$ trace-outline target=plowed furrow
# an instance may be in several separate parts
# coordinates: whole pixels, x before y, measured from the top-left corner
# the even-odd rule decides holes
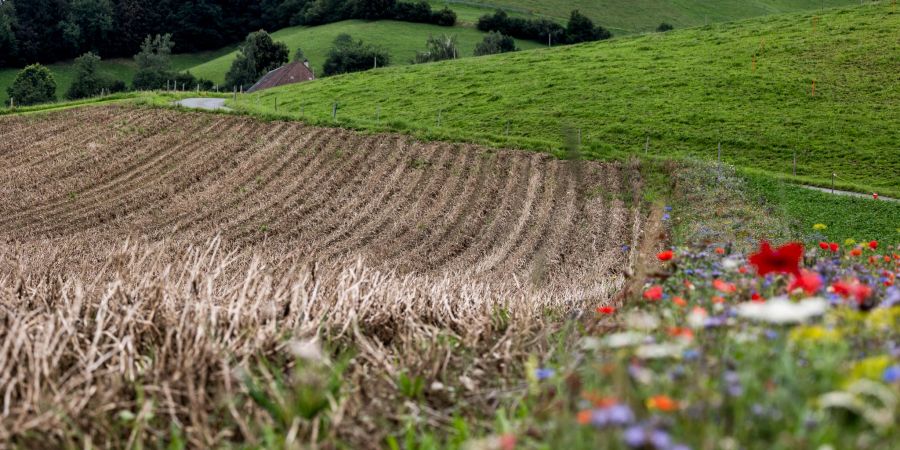
[[[7,220],[0,220],[0,226],[9,226],[9,220],[30,220],[37,217],[52,219],[61,211],[69,211],[73,206],[77,208],[87,207],[93,203],[104,201],[109,193],[120,192],[126,192],[132,187],[130,182],[151,171],[163,162],[166,157],[198,142],[194,140],[184,139],[181,134],[162,134],[161,138],[145,140],[142,146],[135,148],[135,153],[144,156],[122,168],[111,167],[97,168],[93,171],[94,179],[89,173],[85,178],[87,187],[73,193],[72,197],[79,201],[73,203],[72,198],[57,193],[57,198],[42,204],[31,206],[23,217],[11,217]],[[233,122],[218,122],[218,126],[227,126]],[[207,129],[202,134],[216,131]],[[196,129],[191,129],[192,134]]]
[[[148,189],[160,190],[160,186],[166,186],[168,168],[178,164],[189,167],[195,158],[203,157],[203,152],[198,151],[200,146],[205,144],[203,137],[208,136],[212,138],[221,131],[227,132],[239,127],[239,123],[220,121],[213,125],[214,129],[206,129],[197,134],[189,132],[188,135],[197,137],[183,139],[177,144],[170,146],[170,151],[154,153],[154,157],[145,159],[141,164],[130,166],[98,184],[96,188],[76,194],[77,203],[72,208],[64,203],[56,208],[43,213],[41,221],[51,225],[33,230],[34,233],[50,233],[86,222],[90,223],[107,220],[127,214],[129,207],[153,204],[154,199],[158,200],[159,196],[148,195]],[[178,155],[185,155],[185,159],[179,159]]]
[[[334,203],[340,204],[341,199],[349,192],[357,191],[361,180],[365,177],[371,164],[380,160],[381,156],[379,152],[365,148],[361,148],[359,140],[343,144],[355,149],[349,158],[343,156],[339,159],[348,159],[347,164],[338,167],[335,172],[325,171],[320,172],[331,176],[321,183],[313,182],[301,187],[300,197],[305,197],[312,189],[316,194],[312,202],[307,202],[298,210],[298,215],[313,223],[322,221],[322,216],[328,211],[332,211],[337,208]],[[291,232],[290,227],[284,230],[273,227],[273,222],[283,205],[279,203],[276,207],[261,209],[258,214],[253,216],[253,223],[260,223],[265,226],[268,232],[276,236],[283,232]]]
[[[339,255],[358,254],[363,249],[367,249],[366,254],[371,256],[374,261],[379,261],[377,256],[382,250],[378,248],[383,243],[388,245],[394,241],[385,236],[396,237],[403,237],[401,224],[406,216],[425,196],[429,196],[439,184],[438,177],[431,177],[427,169],[417,168],[404,182],[401,190],[389,199],[378,213],[372,216],[369,221],[359,228],[347,239],[325,250],[323,259],[330,259],[335,258]],[[448,145],[432,145],[426,146],[417,142],[411,146],[409,157],[414,158],[421,158],[439,164],[445,163],[449,159],[451,152]]]
[[[424,245],[415,250],[420,254],[427,251],[427,258],[426,270],[434,270],[445,267],[449,261],[462,254],[470,243],[476,239],[479,228],[478,224],[479,211],[483,211],[485,206],[493,196],[498,186],[496,178],[491,175],[494,168],[494,161],[486,161],[479,154],[477,149],[470,149],[475,155],[476,175],[468,177],[467,183],[462,194],[442,227],[443,231],[435,239],[444,244],[438,249],[431,249]]]
[[[239,206],[247,201],[245,193],[264,189],[276,180],[281,172],[297,154],[289,151],[275,151],[290,142],[290,133],[285,131],[289,127],[284,122],[269,126],[265,138],[256,140],[256,147],[247,152],[249,158],[232,172],[232,176],[217,181],[216,186],[210,186],[206,196],[209,200],[194,212],[189,212],[166,224],[163,228],[170,228],[174,231],[179,231],[194,227],[204,228],[216,232],[220,232],[225,221],[232,215],[239,211]],[[233,193],[223,197],[224,192]]]
[[[379,153],[378,163],[375,168],[367,172],[367,176],[358,187],[339,200],[341,207],[326,220],[321,222],[319,227],[313,232],[320,237],[318,247],[326,249],[347,238],[349,234],[382,208],[390,193],[395,191],[403,176],[410,168],[404,151],[390,151],[398,148],[398,137],[393,137],[387,141],[381,140],[373,151]],[[370,189],[377,186],[376,190]]]
[[[433,269],[429,261],[435,253],[444,253],[449,243],[444,238],[448,232],[448,227],[454,223],[473,191],[473,186],[478,184],[478,175],[483,168],[476,153],[467,148],[457,148],[456,152],[465,159],[442,170],[450,172],[451,181],[443,186],[435,205],[428,210],[425,215],[417,218],[418,224],[426,224],[417,228],[417,235],[413,236],[408,247],[397,246],[389,252],[385,253],[383,258],[388,266],[398,267],[403,271],[416,271],[427,272]],[[473,170],[477,173],[473,177]]]

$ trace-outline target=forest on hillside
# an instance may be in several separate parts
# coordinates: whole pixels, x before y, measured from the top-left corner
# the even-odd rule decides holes
[[[20,66],[37,62],[48,63],[75,57],[89,51],[107,57],[133,56],[147,35],[171,33],[178,53],[215,49],[241,40],[249,32],[264,28],[273,29],[295,25],[315,25],[349,19],[379,20],[390,19],[452,26],[456,20],[455,13],[447,9],[436,11],[425,1],[413,3],[390,0],[0,0],[0,67]]]

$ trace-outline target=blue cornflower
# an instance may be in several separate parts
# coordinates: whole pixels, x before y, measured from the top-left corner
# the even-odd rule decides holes
[[[547,368],[540,368],[535,371],[536,378],[539,380],[545,380],[554,376],[555,372],[553,369]]]
[[[883,374],[883,380],[887,383],[892,383],[900,381],[900,365],[896,365],[886,368]]]

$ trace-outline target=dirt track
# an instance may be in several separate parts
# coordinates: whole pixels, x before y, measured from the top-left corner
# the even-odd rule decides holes
[[[572,164],[535,153],[501,151],[460,144],[424,144],[399,135],[369,135],[281,122],[263,123],[244,118],[144,109],[103,107],[0,120],[0,240],[25,248],[60,247],[89,256],[104,254],[127,238],[151,241],[170,238],[178,242],[199,243],[219,233],[235,249],[270,252],[296,260],[338,261],[361,256],[372,266],[430,275],[450,271],[488,280],[546,281],[548,285],[569,286],[621,270],[627,256],[620,248],[636,239],[638,216],[622,202],[638,194],[638,173],[617,165],[582,163],[582,191],[594,194],[578,196]]]

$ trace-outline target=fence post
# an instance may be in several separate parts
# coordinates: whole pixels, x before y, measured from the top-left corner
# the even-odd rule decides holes
[[[380,113],[381,107],[380,109],[380,104],[377,104],[376,107],[376,124],[380,124]]]
[[[835,192],[835,181],[836,173],[833,172],[832,174],[831,193],[834,194]]]
[[[336,116],[338,107],[338,102],[335,101],[333,104],[332,115],[333,120],[336,120]]]
[[[647,136],[645,144],[645,155],[647,155],[649,151],[650,138],[651,137]]]
[[[197,94],[199,94],[200,90],[200,85],[198,82],[196,90]]]
[[[505,131],[505,135],[508,136],[509,136],[510,128],[510,122],[509,118],[506,122]]]
[[[719,141],[718,146],[717,163],[720,164],[721,164],[721,141],[720,143]]]
[[[274,98],[274,109],[276,113],[278,110],[278,106],[277,95],[275,95]]]
[[[13,97],[10,97],[10,109],[14,109],[15,106],[14,99]]]
[[[580,128],[578,128],[578,142],[579,148],[582,144],[582,129]]]
[[[237,88],[235,85],[233,88],[233,101],[237,102]]]
[[[793,153],[793,172],[792,170],[793,176],[796,176],[797,162],[796,148]]]

